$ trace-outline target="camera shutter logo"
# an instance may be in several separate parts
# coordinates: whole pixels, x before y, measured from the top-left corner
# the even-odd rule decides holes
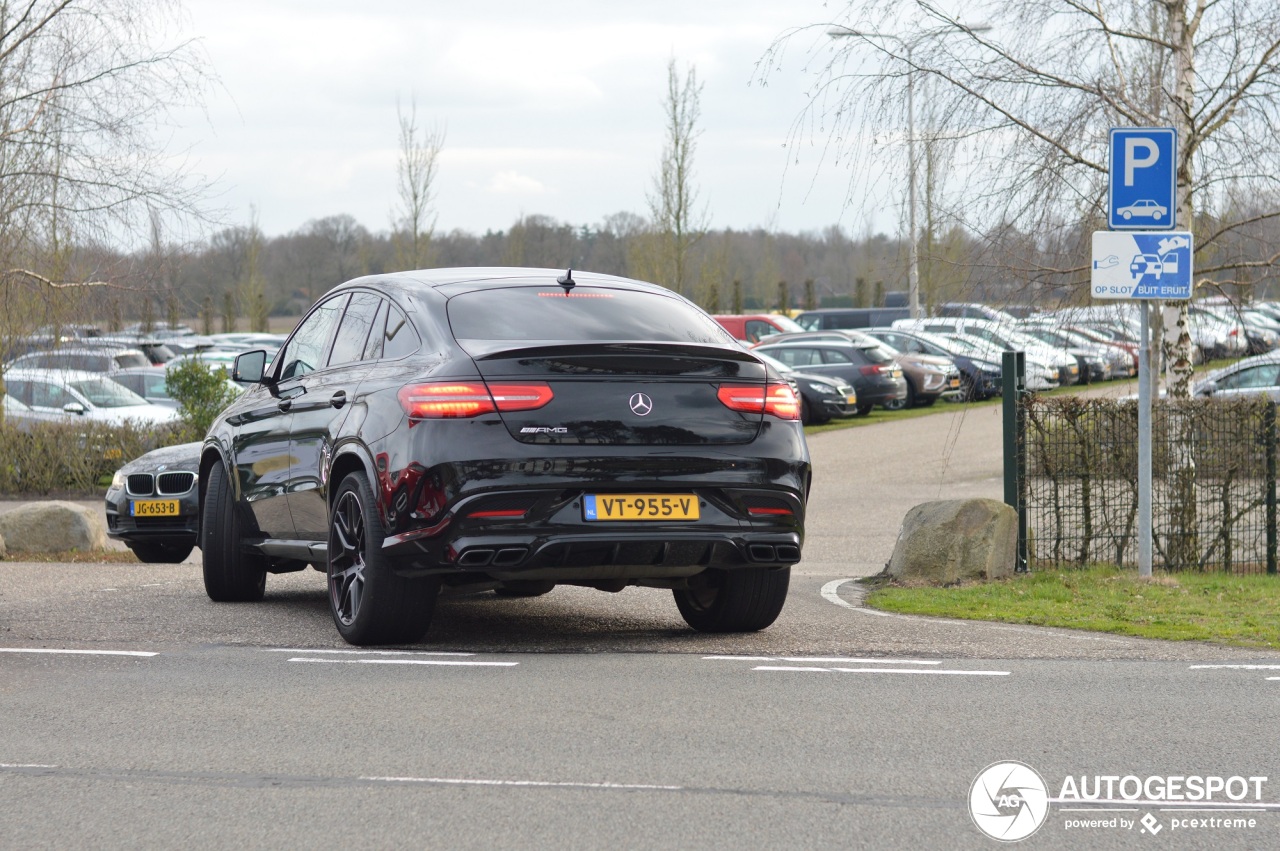
[[[1023,763],[1010,761],[995,763],[987,767],[975,778],[969,793],[969,812],[976,826],[986,835],[1000,841],[1013,842],[1027,838],[1037,831],[1047,818],[1049,806],[1048,791],[1044,781],[1036,771]]]

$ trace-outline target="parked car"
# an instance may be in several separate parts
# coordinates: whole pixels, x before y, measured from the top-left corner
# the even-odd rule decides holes
[[[771,356],[761,352],[756,352],[757,356],[791,383],[802,402],[801,417],[802,424],[823,424],[834,418],[845,418],[857,415],[857,397],[855,388],[843,379],[797,371]]]
[[[759,342],[769,336],[780,333],[799,332],[805,330],[789,317],[779,314],[738,314],[734,315],[718,314],[712,318],[737,339],[752,344]]]
[[[180,563],[189,556],[196,543],[199,529],[199,491],[197,483],[201,444],[194,442],[159,448],[127,463],[116,472],[105,496],[105,510],[108,536],[125,543],[141,561],[149,563]]]
[[[918,320],[900,320],[893,323],[894,328],[921,330],[950,335],[961,335],[985,342],[988,357],[995,359],[1004,351],[1025,351],[1029,363],[1044,364],[1049,370],[1037,370],[1037,385],[1041,385],[1040,378],[1044,379],[1043,386],[1032,386],[1030,370],[1028,376],[1028,389],[1039,390],[1078,383],[1079,367],[1074,356],[1060,349],[1022,335],[1014,326],[979,318],[949,317],[931,317]]]
[[[160,340],[145,338],[133,338],[121,336],[102,336],[79,342],[82,346],[94,348],[135,349],[145,354],[152,365],[162,365],[172,359],[175,355],[175,351]]]
[[[788,342],[768,343],[758,346],[755,350],[767,354],[800,371],[841,378],[853,386],[857,394],[859,415],[866,415],[877,405],[883,405],[908,398],[907,383],[891,352],[878,343],[856,343],[851,340],[811,340],[801,337]]]
[[[56,349],[32,352],[18,357],[7,365],[6,369],[27,369],[68,370],[108,374],[127,367],[150,366],[152,361],[138,349],[121,349],[93,347],[68,346]]]
[[[1280,352],[1271,352],[1261,355],[1250,357],[1209,373],[1195,384],[1192,391],[1194,396],[1227,399],[1264,395],[1280,403]]]
[[[959,388],[955,398],[962,401],[978,401],[1001,394],[1001,364],[985,358],[979,353],[953,339],[927,332],[919,332],[888,328],[867,328],[863,333],[880,340],[901,352],[950,358],[959,372]]]
[[[330,609],[338,632],[353,645],[410,642],[425,634],[442,584],[536,596],[563,582],[617,592],[629,584],[670,589],[687,624],[705,632],[755,631],[771,625],[785,603],[791,565],[800,560],[811,468],[795,392],[704,312],[667,288],[613,276],[535,269],[437,269],[362,277],[331,290],[304,316],[267,371],[264,350],[239,355],[232,376],[249,388],[216,419],[203,445],[200,469],[202,568],[206,591],[216,601],[261,599],[267,574],[325,565]]]
[[[939,398],[959,396],[961,388],[961,377],[955,363],[949,356],[904,352],[876,337],[866,333],[867,329],[843,329],[837,330],[808,332],[797,334],[780,334],[766,339],[765,344],[780,343],[835,341],[841,342],[850,341],[861,346],[881,346],[901,369],[907,384],[907,393],[904,398],[890,400],[882,405],[888,410],[900,410],[917,406],[924,407],[931,405]]]
[[[6,416],[13,415],[19,425],[37,422],[69,422],[81,419],[119,425],[129,422],[141,425],[164,425],[178,420],[177,412],[172,408],[151,404],[124,386],[99,373],[68,370],[8,369],[3,376],[6,392],[6,401],[11,397],[23,406],[23,411],[6,409]]]
[[[795,319],[796,323],[807,331],[822,331],[836,329],[862,329],[879,326],[887,326],[896,320],[910,317],[909,309],[904,307],[880,307],[878,308],[825,308],[802,312]]]
[[[170,395],[168,384],[168,372],[171,367],[181,364],[182,360],[178,359],[165,366],[137,367],[122,370],[111,374],[111,378],[141,396],[152,404],[174,408],[179,408],[179,402]],[[244,388],[227,378],[227,386],[237,394]],[[231,364],[228,363],[224,365],[229,376]]]
[[[1042,325],[1024,323],[1019,325],[1019,331],[1043,343],[1064,350],[1076,358],[1081,384],[1107,380],[1120,376],[1120,372],[1113,373],[1111,352],[1092,341],[1079,337],[1064,329],[1047,327]]]

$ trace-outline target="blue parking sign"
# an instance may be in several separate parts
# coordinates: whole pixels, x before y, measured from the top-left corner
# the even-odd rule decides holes
[[[1176,176],[1177,132],[1173,127],[1148,127],[1144,128],[1112,128],[1110,134],[1110,181],[1108,227],[1117,230],[1173,230],[1176,225]]]

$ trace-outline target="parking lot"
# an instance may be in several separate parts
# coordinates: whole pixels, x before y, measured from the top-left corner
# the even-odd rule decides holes
[[[205,847],[400,847],[430,837],[446,847],[526,847],[538,845],[661,847],[839,847],[854,844],[990,847],[963,809],[975,773],[997,759],[1021,759],[1048,778],[1097,769],[1172,773],[1186,765],[1280,777],[1265,716],[1238,708],[1270,701],[1280,661],[1268,653],[1019,626],[892,616],[862,608],[855,578],[878,572],[891,553],[901,517],[916,502],[942,497],[1000,495],[999,408],[949,406],[933,415],[817,435],[811,442],[816,469],[807,545],[782,616],[772,628],[753,635],[705,636],[687,629],[667,592],[632,587],[616,595],[566,586],[537,599],[507,600],[485,593],[443,598],[427,641],[409,648],[353,649],[332,628],[322,575],[313,571],[271,577],[262,604],[211,604],[203,592],[197,554],[181,565],[0,563],[0,819],[18,846],[174,847],[199,834]],[[1256,847],[1274,835],[1276,814],[1263,807],[1252,830],[1223,839],[1183,830],[1174,847]],[[1054,812],[1035,840],[1045,847],[1083,847],[1078,814]],[[1128,847],[1133,831],[1090,831],[1088,847]]]

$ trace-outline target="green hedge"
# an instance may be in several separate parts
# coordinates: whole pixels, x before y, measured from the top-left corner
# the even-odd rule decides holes
[[[67,495],[96,496],[102,494],[115,471],[126,462],[158,447],[182,442],[181,427],[119,426],[85,422],[34,424],[23,430],[0,422],[0,495]]]

